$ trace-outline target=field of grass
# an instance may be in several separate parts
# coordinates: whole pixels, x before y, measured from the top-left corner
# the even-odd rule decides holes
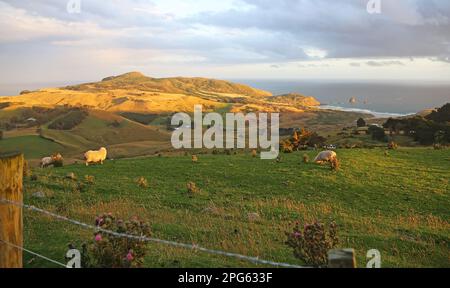
[[[281,163],[253,158],[248,154],[228,155],[199,155],[199,163],[192,163],[190,156],[157,157],[108,161],[102,166],[73,165],[52,169],[36,169],[32,172],[38,176],[36,181],[26,178],[24,202],[88,223],[93,223],[96,215],[105,212],[111,212],[120,217],[127,218],[135,215],[151,223],[153,237],[196,244],[204,247],[234,252],[270,260],[302,264],[285,244],[285,231],[290,231],[293,222],[307,223],[316,219],[326,222],[334,220],[339,224],[340,247],[355,247],[359,267],[365,267],[365,253],[370,249],[381,250],[383,267],[449,267],[450,211],[449,181],[450,177],[450,150],[436,150],[420,148],[405,149],[385,153],[384,149],[338,150],[342,165],[340,172],[332,172],[328,166],[301,163],[303,152],[282,155]],[[63,262],[68,243],[80,244],[93,239],[94,232],[29,211],[24,211],[25,247]],[[254,267],[255,265],[244,261],[151,243],[145,263],[145,267]],[[87,175],[94,176],[94,183],[81,192],[77,189],[77,182],[63,178],[69,172],[75,173],[80,181]],[[27,267],[53,267],[53,265],[26,254],[25,262]],[[186,183],[194,181],[201,191],[194,195],[187,194]],[[135,181],[140,177],[145,177],[149,184],[148,188],[140,188]],[[249,213],[258,213],[261,217],[255,221],[248,218]],[[38,191],[45,193],[46,198],[36,198],[31,195]],[[310,151],[308,155],[313,159],[315,152]]]
[[[28,135],[26,136],[21,136],[0,140],[0,152],[13,151],[23,151],[26,158],[31,158],[38,159],[43,157],[48,156],[56,152],[60,152],[64,150],[64,147],[59,144],[46,139],[40,137],[36,135]]]

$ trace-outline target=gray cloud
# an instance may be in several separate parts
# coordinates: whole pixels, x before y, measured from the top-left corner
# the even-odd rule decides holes
[[[180,14],[175,1],[173,8],[160,9],[161,0],[126,0],[116,1],[82,0],[82,14],[69,14],[66,10],[67,1],[57,0],[30,1],[26,0],[0,0],[0,60],[4,68],[0,75],[6,81],[29,73],[29,78],[36,77],[39,73],[32,74],[36,66],[45,66],[58,77],[61,71],[78,71],[72,66],[85,64],[77,73],[84,75],[84,71],[110,71],[106,74],[115,73],[138,66],[146,67],[160,63],[212,66],[262,63],[268,67],[273,63],[280,67],[287,62],[333,58],[349,58],[354,59],[350,66],[357,67],[358,58],[375,59],[363,65],[374,67],[402,65],[400,61],[382,61],[376,58],[412,58],[425,57],[449,64],[450,46],[450,0],[382,0],[382,13],[370,15],[366,10],[367,0],[349,0],[345,1],[325,0],[229,0],[231,8],[211,9],[212,3],[205,0],[196,0],[206,2],[204,9]],[[86,68],[90,65],[97,65],[96,69]],[[326,67],[319,64],[309,64],[318,67]],[[302,67],[313,67],[306,63]]]
[[[232,10],[219,13],[205,13],[196,16],[189,22],[197,22],[224,28],[237,29],[256,29],[281,38],[288,39],[290,44],[299,47],[314,47],[328,51],[328,57],[338,58],[371,57],[417,57],[433,55],[450,52],[450,2],[445,0],[417,0],[383,1],[383,10],[381,15],[369,15],[365,9],[367,1],[363,0],[337,1],[324,0],[308,1],[285,0],[276,2],[264,0],[245,0],[252,8],[241,11]],[[304,55],[289,53],[282,54],[289,60],[303,59]],[[284,42],[280,41],[279,45],[283,46]]]
[[[400,61],[369,61],[365,63],[365,64],[369,66],[376,67],[394,66],[402,66],[406,65],[402,62]]]

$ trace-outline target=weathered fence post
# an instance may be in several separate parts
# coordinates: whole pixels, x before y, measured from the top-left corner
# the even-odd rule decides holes
[[[336,250],[330,250],[328,253],[328,268],[356,268],[356,262],[355,253],[354,249],[340,249]]]
[[[22,153],[15,152],[13,153],[0,154],[0,199],[19,203],[23,203],[23,196],[22,192],[23,186],[23,172],[24,158]],[[0,240],[6,241],[17,246],[23,247],[23,230],[22,207],[0,202]],[[0,268],[22,268],[22,250],[10,246],[0,241]]]

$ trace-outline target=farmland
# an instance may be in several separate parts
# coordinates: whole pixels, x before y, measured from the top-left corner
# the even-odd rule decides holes
[[[187,243],[194,243],[200,246],[301,265],[302,261],[293,257],[292,252],[284,243],[285,234],[296,220],[306,224],[317,219],[326,222],[337,221],[341,247],[355,247],[359,266],[364,266],[366,252],[370,249],[381,250],[383,267],[445,267],[449,265],[450,211],[449,185],[450,173],[450,151],[424,148],[404,148],[384,154],[385,149],[337,150],[342,163],[340,171],[334,172],[327,166],[301,163],[303,152],[284,154],[280,163],[252,158],[249,153],[210,155],[199,155],[199,163],[192,163],[190,155],[178,155],[109,161],[102,165],[86,167],[80,164],[45,170],[37,168],[32,171],[37,179],[26,178],[24,202],[92,225],[96,215],[107,211],[126,219],[135,216],[150,222],[153,237]],[[84,242],[92,241],[94,232],[26,210],[24,217],[25,247],[64,262],[64,255],[70,242],[79,247]],[[255,267],[252,263],[159,244],[150,243],[144,267]],[[53,265],[26,254],[25,262],[27,267],[49,267]],[[200,190],[191,196],[186,189],[187,182],[194,182]],[[86,175],[93,176],[93,182],[80,190],[79,185]],[[148,181],[148,187],[140,187],[135,181],[142,176]],[[77,180],[64,179],[68,173],[75,173]],[[310,150],[307,155],[311,158],[317,153]],[[249,214],[258,215],[257,219],[250,219]],[[44,197],[32,196],[39,191]]]

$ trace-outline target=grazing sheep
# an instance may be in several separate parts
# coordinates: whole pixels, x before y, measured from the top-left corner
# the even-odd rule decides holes
[[[45,157],[41,159],[40,163],[40,167],[43,168],[44,168],[48,167],[52,165],[55,166],[55,163],[59,162],[63,162],[62,161],[63,158],[61,154],[57,153],[49,157]]]
[[[327,162],[331,162],[338,158],[336,152],[327,150],[329,151],[324,151],[319,153],[314,160],[315,163],[317,163],[321,164]]]
[[[106,158],[107,154],[107,152],[106,148],[103,147],[99,149],[101,150],[96,151],[92,151],[92,150],[88,151],[84,154],[85,160],[86,161],[85,163],[87,167],[90,163],[98,163],[103,164],[103,162]]]
[[[52,165],[53,161],[52,157],[46,157],[42,158],[40,162],[40,166],[41,168],[45,168],[51,165]]]

